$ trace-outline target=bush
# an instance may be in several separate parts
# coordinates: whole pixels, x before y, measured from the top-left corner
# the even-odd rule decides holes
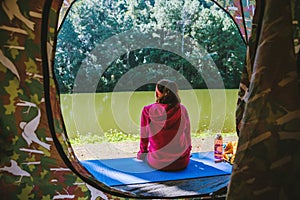
[[[108,142],[118,142],[135,141],[139,141],[139,135],[133,134],[124,133],[121,131],[114,129],[109,129],[109,130],[100,135],[90,133],[90,132],[84,135],[79,133],[76,134],[76,137],[70,139],[71,144],[74,145],[79,145],[90,144]]]

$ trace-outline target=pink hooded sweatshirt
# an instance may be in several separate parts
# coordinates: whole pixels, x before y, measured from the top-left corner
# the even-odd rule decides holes
[[[191,144],[190,123],[188,113],[185,107],[179,103],[172,107],[167,104],[155,103],[144,107],[141,116],[140,145],[140,149],[137,155],[138,159],[144,160],[147,155],[147,161],[150,166],[157,169],[167,171],[174,171],[184,169],[188,165],[190,158]]]

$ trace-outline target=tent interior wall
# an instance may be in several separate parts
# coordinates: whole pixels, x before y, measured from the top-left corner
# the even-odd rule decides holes
[[[98,198],[103,199],[136,198],[134,193],[116,190],[96,180],[78,161],[68,140],[61,114],[59,98],[56,82],[53,76],[53,63],[57,32],[61,20],[71,1],[53,0],[30,1],[20,0],[2,0],[0,10],[0,94],[0,112],[0,142],[1,146],[0,179],[1,186],[0,191],[1,199],[94,199]],[[241,80],[236,119],[239,136],[239,143],[235,163],[227,196],[228,199],[294,199],[300,196],[300,126],[299,58],[300,40],[300,0],[251,1],[247,0],[217,0],[218,4],[229,12],[238,25],[248,45],[247,59],[244,72]],[[256,6],[254,16],[250,15],[254,5]],[[248,28],[250,19],[252,25]]]

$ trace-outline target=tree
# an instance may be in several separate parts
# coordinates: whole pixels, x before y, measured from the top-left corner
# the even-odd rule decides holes
[[[85,80],[87,85],[94,85],[88,81],[94,80],[93,76],[97,75],[103,66],[96,65],[93,63],[97,63],[97,56],[94,56],[92,52],[96,45],[100,43],[104,40],[114,35],[124,31],[132,27],[132,22],[130,18],[126,18],[125,11],[126,13],[126,4],[122,1],[104,1],[89,0],[79,1],[81,0],[75,2],[64,22],[58,35],[58,39],[55,58],[55,71],[59,83],[60,89],[62,93],[71,93],[75,85],[75,78]],[[81,74],[77,74],[80,67],[81,69]]]
[[[120,1],[114,0],[106,1],[86,0],[76,2],[64,23],[58,37],[58,41],[55,68],[61,92],[71,92],[77,83],[75,79],[85,80],[83,83],[96,88],[97,92],[105,92],[112,91],[122,76],[135,67],[146,64],[157,63],[156,67],[148,69],[141,74],[134,74],[134,76],[141,76],[151,82],[152,77],[164,77],[160,66],[166,65],[180,73],[189,81],[193,88],[206,88],[206,83],[202,76],[204,67],[209,72],[210,76],[206,77],[210,81],[214,81],[216,75],[220,74],[222,78],[226,88],[237,88],[244,62],[245,46],[233,22],[227,14],[210,1],[202,0],[174,0],[170,1],[162,0],[142,0]],[[181,51],[185,58],[167,50],[145,47],[135,50],[129,50],[127,46],[123,48],[128,51],[120,55],[108,66],[101,66],[99,59],[97,52],[93,51],[96,46],[111,37],[128,30],[136,30],[141,32],[154,34],[161,29],[174,31],[180,35],[180,41],[176,41],[181,45]],[[192,45],[188,50],[186,42],[188,37],[190,38],[207,51],[209,55],[200,55]],[[157,39],[161,42],[162,46],[166,44],[173,35],[157,35]],[[218,68],[218,74],[206,66],[211,57]],[[139,90],[154,89],[151,85],[140,86]],[[196,67],[186,59],[200,60]],[[129,45],[132,38],[127,37]],[[177,81],[183,77],[176,77]],[[80,89],[75,92],[82,92]]]
[[[217,66],[220,72],[224,82],[226,88],[237,88],[238,86],[245,59],[246,47],[242,40],[242,39],[237,30],[236,26],[229,17],[224,11],[219,9],[215,4],[209,8],[202,8],[197,19],[191,28],[191,37],[193,37],[206,49],[213,59]]]

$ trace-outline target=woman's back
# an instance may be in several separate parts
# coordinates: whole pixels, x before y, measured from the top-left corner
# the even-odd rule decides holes
[[[155,103],[144,107],[141,116],[141,131],[140,150],[137,157],[142,160],[144,156],[147,156],[147,160],[150,166],[162,170],[179,170],[185,168],[189,162],[191,147],[190,124],[188,113],[185,107],[181,103],[176,90],[176,94],[172,94],[178,99],[172,101],[174,104],[161,103],[159,100]],[[163,92],[156,89],[156,97],[167,97]],[[164,92],[170,92],[170,90],[164,90]]]

